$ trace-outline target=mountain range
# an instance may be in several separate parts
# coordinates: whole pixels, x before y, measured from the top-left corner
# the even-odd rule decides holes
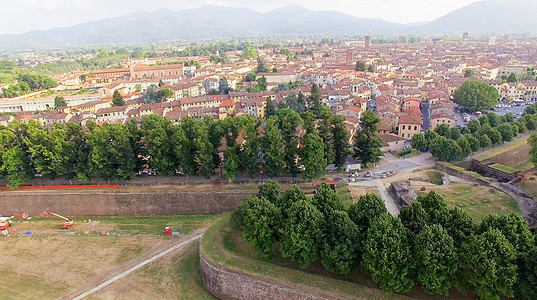
[[[68,27],[45,30],[39,30],[17,35],[0,35],[0,49],[29,48],[48,46],[70,46],[98,44],[147,43],[154,42],[201,39],[259,37],[281,35],[328,35],[351,34],[355,35],[378,34],[459,34],[466,31],[472,34],[537,33],[537,19],[534,14],[537,10],[537,0],[489,0],[471,4],[428,23],[402,24],[394,23],[379,19],[358,18],[344,13],[329,11],[313,11],[296,5],[292,5],[263,13],[246,8],[212,6],[176,11],[165,9],[150,12],[140,11],[120,17],[91,22]]]

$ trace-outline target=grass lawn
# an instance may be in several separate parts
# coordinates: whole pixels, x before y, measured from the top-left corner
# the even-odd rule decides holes
[[[488,214],[497,214],[501,215],[519,212],[519,208],[516,202],[506,194],[498,190],[494,190],[494,194],[490,192],[491,187],[481,186],[475,186],[469,183],[451,183],[449,186],[441,187],[428,188],[427,192],[434,190],[444,195],[445,200],[449,207],[460,207],[465,210],[479,222]]]
[[[215,299],[204,287],[199,270],[200,266],[199,257],[199,244],[196,242],[187,246],[182,250],[161,259],[151,264],[147,265],[133,273],[98,292],[92,295],[89,299],[167,299],[203,300]]]
[[[534,198],[535,199],[537,199],[537,180],[527,180],[519,184],[519,187]]]
[[[514,169],[500,164],[494,164],[490,166],[492,167],[492,168],[509,173],[511,174],[516,172],[518,171]]]
[[[437,171],[427,171],[426,173],[430,182],[436,185],[443,185],[443,181],[441,173]]]
[[[353,203],[353,197],[350,190],[348,185],[345,183],[338,183],[336,186],[336,191],[342,202],[346,208],[350,207]]]
[[[75,219],[74,225],[68,230],[61,230],[62,220],[50,218],[36,218],[21,223],[17,221],[9,229],[10,237],[0,237],[3,248],[0,272],[10,275],[3,278],[0,299],[58,299],[107,274],[122,269],[124,265],[129,265],[155,251],[159,251],[178,242],[163,235],[164,226],[169,226],[185,235],[199,228],[210,225],[217,220],[219,216],[199,216],[195,216],[94,218],[90,222],[86,219]],[[175,282],[167,283],[147,278],[165,290],[180,289]],[[138,291],[147,290],[142,284],[130,288],[133,296]],[[101,236],[100,232],[107,232],[110,236]],[[26,236],[26,231],[31,231],[32,235]],[[193,299],[204,299],[194,295]],[[182,261],[177,259],[176,266]],[[108,289],[114,289],[114,283]],[[152,264],[145,267],[152,268]],[[196,253],[190,256],[196,257]]]
[[[334,298],[341,294],[348,298],[369,299],[409,299],[409,297],[423,299],[438,299],[438,297],[426,295],[418,285],[410,292],[404,295],[396,294],[390,296],[381,291],[368,275],[360,272],[343,276],[337,276],[325,270],[318,261],[313,263],[305,270],[298,269],[297,265],[287,259],[283,259],[276,249],[273,253],[273,258],[266,260],[257,256],[252,246],[243,241],[240,232],[233,228],[229,218],[223,218],[209,229],[204,235],[200,243],[201,248],[210,260],[217,263],[223,263],[226,267],[250,274],[285,284],[302,286],[313,291],[322,291],[329,298]],[[450,299],[472,299],[454,291],[450,291]]]
[[[527,145],[528,137],[521,139],[506,144],[500,145],[496,145],[494,150],[481,154],[476,154],[475,158],[480,161],[484,161],[505,153],[512,152],[516,149],[522,146]]]

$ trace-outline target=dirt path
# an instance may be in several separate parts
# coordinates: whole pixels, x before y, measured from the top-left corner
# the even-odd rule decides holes
[[[379,194],[384,201],[385,203],[386,208],[390,214],[394,215],[398,215],[399,213],[399,209],[394,199],[391,197],[384,184],[380,179],[374,179],[376,180],[365,181],[353,183],[349,183],[350,186],[359,186],[376,187],[378,190]]]
[[[190,234],[188,238],[180,242],[172,244],[171,246],[167,243],[160,245],[149,254],[147,259],[143,260],[146,256],[131,260],[130,263],[126,263],[124,268],[114,270],[107,274],[99,276],[100,279],[93,280],[86,284],[75,292],[72,292],[64,298],[67,299],[71,299],[80,300],[104,288],[118,280],[139,269],[146,265],[155,261],[179,249],[181,249],[191,243],[201,238],[202,234],[208,228],[202,228],[191,234]],[[102,278],[110,278],[106,280]]]

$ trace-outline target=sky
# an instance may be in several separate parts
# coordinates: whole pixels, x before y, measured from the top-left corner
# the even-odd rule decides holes
[[[201,7],[207,5],[246,7],[262,12],[292,4],[297,4],[312,10],[330,10],[342,12],[359,17],[374,18],[381,18],[392,22],[405,23],[430,21],[469,4],[481,0],[322,0],[199,0],[0,0],[0,34],[16,34],[38,29],[46,29],[69,26],[101,19],[121,16],[135,11],[144,10],[150,11],[165,8],[176,10]]]

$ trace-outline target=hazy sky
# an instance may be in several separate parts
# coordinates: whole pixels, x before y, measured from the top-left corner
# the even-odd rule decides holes
[[[0,33],[20,33],[36,29],[46,29],[72,25],[100,19],[119,16],[139,10],[153,10],[163,8],[167,8],[176,10],[200,7],[208,4],[225,6],[248,7],[258,11],[265,11],[295,3],[313,10],[335,10],[360,17],[377,18],[382,18],[390,21],[404,23],[433,20],[454,10],[480,0],[264,0],[260,1],[254,0],[0,0]]]

